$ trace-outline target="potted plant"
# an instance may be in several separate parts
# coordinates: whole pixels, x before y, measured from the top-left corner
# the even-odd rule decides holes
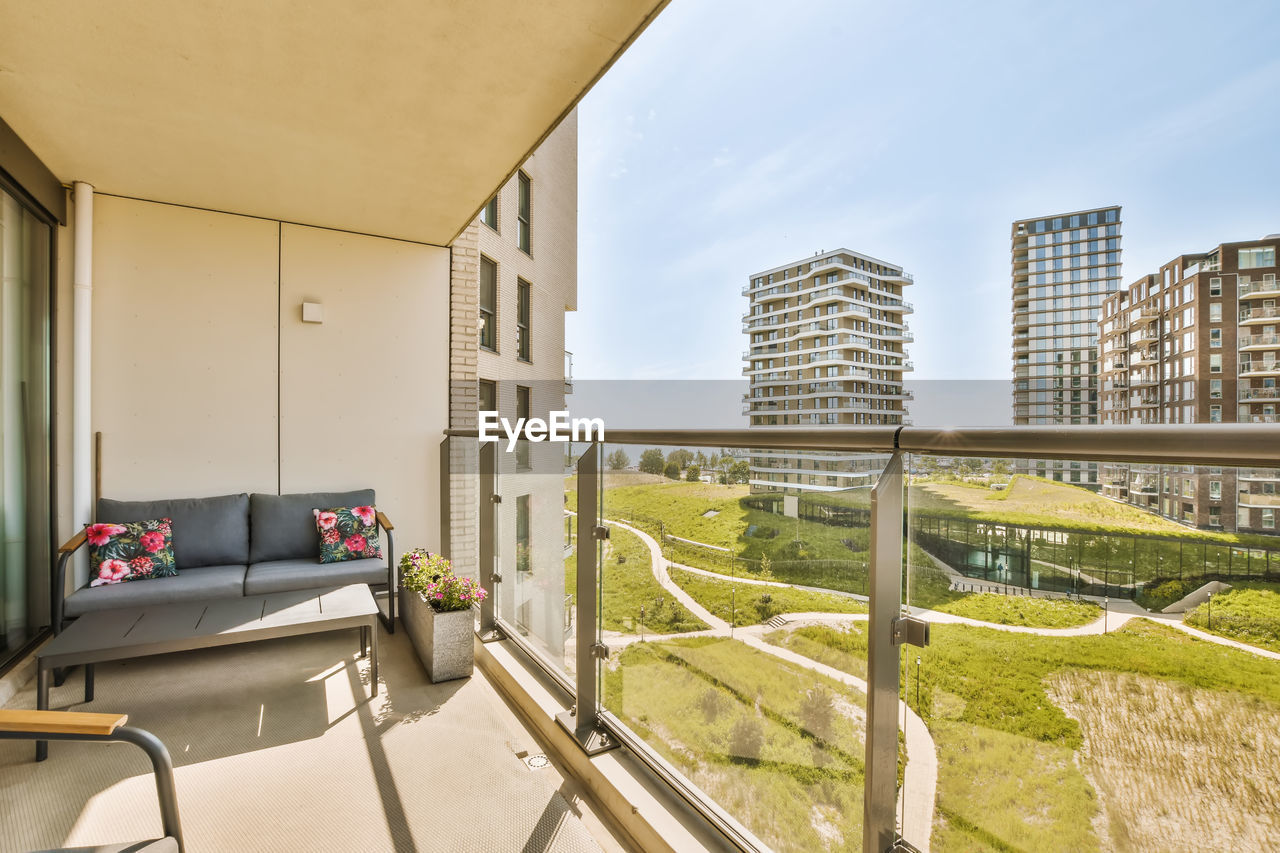
[[[472,605],[483,601],[488,593],[473,579],[455,574],[449,560],[419,547],[404,554],[400,561],[400,596],[402,617],[414,646],[433,683],[468,677],[472,674],[474,662]]]

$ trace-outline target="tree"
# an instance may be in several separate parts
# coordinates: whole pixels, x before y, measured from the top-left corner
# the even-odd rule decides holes
[[[701,470],[698,464],[690,464],[686,470],[685,479],[689,482],[697,482],[701,480]]]
[[[1007,478],[1009,474],[1009,468],[1008,463],[1004,460],[996,460],[992,466],[992,473],[994,478]]]
[[[663,475],[669,479],[674,480],[679,480],[681,472],[679,467],[675,461],[668,461],[662,471]]]
[[[682,448],[678,448],[673,450],[667,455],[666,459],[668,463],[673,462],[682,470],[688,466],[693,460],[693,455],[689,450]]]
[[[816,737],[825,740],[829,740],[834,730],[835,705],[833,693],[823,685],[818,685],[807,690],[802,697],[799,710],[800,719],[805,728]]]
[[[708,466],[708,459],[704,452],[700,451],[697,451],[694,457],[694,461],[700,468],[704,468]]]
[[[728,471],[727,477],[728,483],[739,484],[744,484],[748,482],[750,477],[750,471],[749,462],[742,460],[733,463]]]
[[[610,470],[618,470],[625,469],[630,463],[629,457],[623,449],[619,448],[608,455],[607,460],[607,464]]]
[[[639,471],[651,474],[663,474],[664,458],[661,450],[657,448],[650,448],[642,452],[639,462]]]

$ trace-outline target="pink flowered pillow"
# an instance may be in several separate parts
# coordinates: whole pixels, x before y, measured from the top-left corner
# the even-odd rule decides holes
[[[85,529],[90,548],[92,586],[110,585],[127,581],[177,575],[172,543],[172,524],[169,518],[128,523],[99,523],[90,525]]]
[[[320,563],[331,563],[357,559],[374,558],[382,559],[375,506],[358,506],[346,508],[313,509],[320,538]]]

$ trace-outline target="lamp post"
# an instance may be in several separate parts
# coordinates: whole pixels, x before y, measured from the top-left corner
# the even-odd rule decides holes
[[[1106,635],[1108,627],[1109,605],[1109,596],[1104,596],[1104,633]]]
[[[1207,613],[1208,630],[1212,631],[1212,602],[1213,594],[1211,591],[1208,595],[1208,615]]]
[[[917,655],[916,664],[916,711],[918,715],[920,712],[920,675],[921,657]]]

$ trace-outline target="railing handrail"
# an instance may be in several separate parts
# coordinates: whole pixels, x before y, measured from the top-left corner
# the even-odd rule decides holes
[[[853,427],[698,429],[605,429],[605,442],[612,444],[637,444],[758,449],[890,452],[895,449],[933,455],[1006,458],[1057,458],[1083,461],[1166,462],[1232,467],[1269,467],[1264,463],[1280,463],[1280,426],[1266,424],[1165,424],[1155,425],[1038,427],[1030,426],[939,428],[913,425]],[[476,438],[478,430],[450,430],[445,435]]]

